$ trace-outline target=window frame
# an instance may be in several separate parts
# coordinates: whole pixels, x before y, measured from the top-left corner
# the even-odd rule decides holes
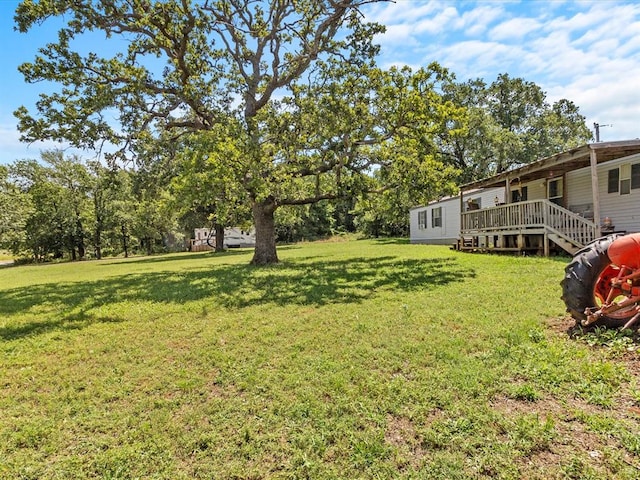
[[[423,210],[418,212],[418,229],[421,230],[425,230],[427,227],[427,210],[425,209]]]
[[[640,163],[636,163],[631,165],[631,188],[632,190],[640,188]]]
[[[620,169],[618,167],[608,170],[607,183],[607,193],[610,194],[615,193],[619,193],[620,189]]]
[[[631,190],[635,190],[639,188],[640,188],[640,163],[632,163],[631,166]]]
[[[442,206],[438,206],[440,207],[433,207],[431,211],[431,224],[432,228],[442,228],[442,216],[443,210]]]
[[[551,202],[559,206],[563,206],[564,200],[564,177],[555,177],[557,178],[551,179],[547,182],[547,199]]]

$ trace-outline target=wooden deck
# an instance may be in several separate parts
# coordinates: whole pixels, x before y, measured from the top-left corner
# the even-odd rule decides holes
[[[580,248],[597,238],[599,234],[598,227],[595,223],[575,213],[561,207],[547,200],[531,200],[461,213],[461,236],[457,246],[461,250],[536,252],[547,256],[555,246],[572,254]]]

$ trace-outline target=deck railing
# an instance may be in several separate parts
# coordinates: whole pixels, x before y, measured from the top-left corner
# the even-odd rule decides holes
[[[595,239],[598,233],[597,225],[591,221],[577,214],[559,206],[547,200],[532,200],[465,212],[461,216],[461,235],[496,234],[510,232],[527,233],[526,230],[544,229],[549,233],[555,233],[578,246],[585,245]]]

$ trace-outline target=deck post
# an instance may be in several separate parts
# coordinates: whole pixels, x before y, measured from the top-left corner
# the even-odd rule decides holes
[[[504,203],[507,204],[511,203],[510,200],[510,179],[507,177],[505,181],[505,196]]]
[[[462,231],[464,227],[463,223],[464,203],[463,199],[464,191],[462,187],[460,190],[460,225],[459,232],[458,243],[462,248],[464,245],[464,240],[462,235]],[[461,250],[461,248],[458,249]]]
[[[548,234],[546,230],[545,230],[543,242],[544,242],[543,249],[544,247],[544,257],[549,257],[550,249]]]
[[[590,155],[590,167],[591,175],[592,195],[594,218],[594,222],[596,225],[596,237],[601,237],[601,229],[600,208],[598,179],[597,166],[597,154],[595,150],[591,146]]]

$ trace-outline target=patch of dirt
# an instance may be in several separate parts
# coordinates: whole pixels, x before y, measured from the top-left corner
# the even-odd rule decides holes
[[[421,438],[414,424],[409,418],[402,416],[398,416],[389,414],[387,417],[387,426],[385,434],[385,441],[387,444],[397,448],[402,456],[404,456],[408,464],[415,468],[420,465],[427,452],[422,443]],[[430,424],[443,416],[439,409],[430,414],[425,423]]]
[[[554,332],[565,335],[573,336],[576,330],[576,329],[580,328],[576,325],[576,320],[568,315],[561,317],[547,318],[544,323]]]
[[[534,479],[565,478],[561,468],[568,465],[572,460],[578,457],[605,478],[610,471],[606,461],[605,450],[619,450],[623,448],[612,435],[603,435],[590,431],[588,426],[580,418],[580,413],[590,415],[605,414],[610,415],[614,412],[591,405],[579,399],[573,399],[567,406],[552,398],[547,398],[532,402],[522,401],[506,397],[495,398],[491,403],[493,409],[504,414],[506,418],[535,414],[542,418],[549,418],[553,420],[555,436],[547,448],[535,451],[523,457],[518,461],[520,478]]]

